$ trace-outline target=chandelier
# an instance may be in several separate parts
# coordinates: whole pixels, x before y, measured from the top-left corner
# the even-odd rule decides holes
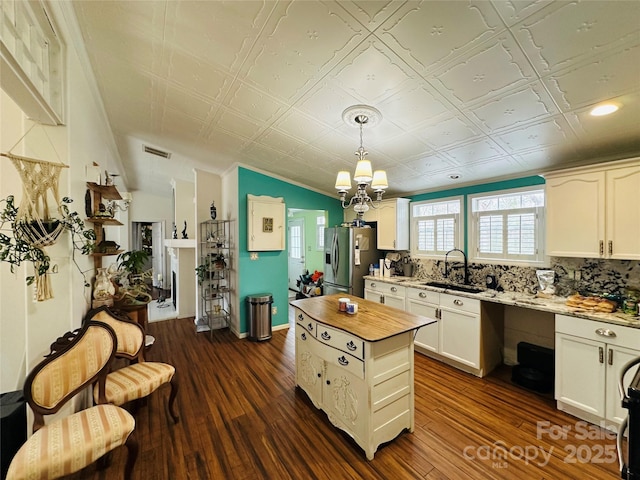
[[[346,209],[353,205],[355,211],[360,219],[370,207],[377,208],[384,192],[388,185],[386,173],[384,170],[377,170],[372,173],[371,161],[365,158],[368,153],[363,146],[363,125],[372,126],[382,118],[381,113],[375,108],[364,105],[358,105],[347,108],[343,113],[343,119],[347,124],[360,127],[360,145],[355,154],[358,158],[353,179],[357,185],[357,191],[347,204],[346,196],[352,185],[349,171],[344,170],[338,172],[335,187],[338,192],[342,207]],[[376,195],[376,205],[367,192],[369,185]]]

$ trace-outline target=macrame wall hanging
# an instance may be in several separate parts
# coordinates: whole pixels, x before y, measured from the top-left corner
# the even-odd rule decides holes
[[[56,163],[25,157],[10,152],[21,142],[36,124],[34,124],[7,153],[0,154],[10,159],[20,175],[22,183],[22,199],[18,208],[14,230],[14,234],[17,238],[34,247],[42,249],[47,246],[53,245],[64,229],[64,225],[56,216],[62,217],[59,190],[59,178],[62,168],[69,168],[60,161]],[[35,272],[36,298],[40,302],[54,297],[48,272],[40,275],[40,262],[34,261]],[[55,147],[47,135],[56,155]]]

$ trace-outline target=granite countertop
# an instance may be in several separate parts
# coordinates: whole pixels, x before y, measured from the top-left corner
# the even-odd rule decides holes
[[[640,328],[640,317],[626,314],[619,310],[612,313],[599,313],[573,308],[566,305],[566,297],[554,296],[550,298],[543,298],[523,293],[491,290],[487,289],[479,293],[470,293],[425,285],[426,279],[418,279],[414,277],[379,277],[366,275],[364,279],[387,283],[399,284],[404,286],[450,294],[497,303],[565,315],[635,328]]]

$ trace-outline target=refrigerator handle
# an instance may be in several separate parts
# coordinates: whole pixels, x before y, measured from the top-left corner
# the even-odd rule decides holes
[[[335,232],[333,237],[332,246],[333,251],[332,258],[332,269],[334,277],[335,279],[337,276],[337,274],[339,262],[339,252],[338,237],[337,232]]]

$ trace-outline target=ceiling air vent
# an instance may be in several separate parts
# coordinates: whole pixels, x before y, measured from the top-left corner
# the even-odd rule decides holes
[[[144,152],[147,153],[164,158],[169,159],[170,159],[171,155],[171,153],[167,152],[145,145],[143,147]]]

